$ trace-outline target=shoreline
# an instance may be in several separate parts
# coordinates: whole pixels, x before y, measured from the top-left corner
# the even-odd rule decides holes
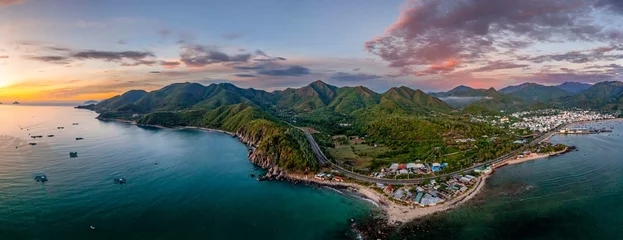
[[[287,179],[313,184],[330,187],[343,187],[350,188],[362,198],[374,202],[377,207],[382,211],[388,223],[392,225],[400,225],[416,219],[437,213],[447,211],[458,207],[472,199],[481,192],[485,185],[487,178],[491,175],[484,175],[478,178],[478,182],[474,186],[464,193],[459,196],[447,201],[434,206],[423,207],[410,205],[402,205],[388,199],[388,197],[367,186],[355,183],[341,182],[335,182],[315,179],[312,175],[292,174],[288,174]]]
[[[481,192],[486,184],[486,181],[494,172],[490,174],[485,174],[478,177],[478,182],[464,193],[446,202],[433,206],[424,207],[409,205],[402,205],[391,200],[386,196],[365,185],[349,182],[338,182],[321,180],[315,179],[313,174],[309,175],[298,173],[286,173],[285,179],[292,181],[299,181],[304,183],[330,187],[338,187],[350,189],[364,200],[374,202],[377,207],[382,211],[389,225],[399,225],[419,218],[454,209],[469,201]],[[115,121],[140,126],[174,129],[194,129],[227,134],[234,137],[235,133],[222,130],[209,128],[192,126],[174,127],[168,127],[157,125],[138,124],[134,121],[118,119],[98,119],[104,121]],[[542,154],[525,158],[509,160],[502,166],[514,164],[546,158],[553,154],[563,153],[569,149],[565,148],[564,150],[546,154]],[[623,118],[617,118],[613,119],[608,119],[577,122],[566,125],[582,124],[602,122],[621,121]],[[555,133],[543,140],[548,142],[550,138],[559,133]],[[250,146],[241,141],[240,142],[248,146]]]
[[[218,132],[226,134],[232,136],[236,135],[235,133],[223,130],[210,128],[193,126],[187,126],[169,127],[160,125],[144,124],[139,124],[134,121],[119,119],[97,118],[96,119],[103,121],[108,121],[119,122],[133,125],[138,126],[148,127],[152,127],[164,129],[191,129],[207,131],[212,132]]]
[[[511,165],[525,162],[551,157],[552,154],[562,154],[568,151],[569,147],[565,147],[565,149],[558,151],[545,154],[534,154],[528,157],[521,158],[517,158],[510,160],[506,161],[504,165],[503,166],[508,165]],[[499,167],[503,167],[501,166],[499,166]]]

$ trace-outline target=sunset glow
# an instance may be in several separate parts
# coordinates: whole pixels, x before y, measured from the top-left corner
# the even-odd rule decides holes
[[[460,84],[476,87],[498,87],[525,82],[535,82],[547,85],[558,84],[565,81],[594,82],[620,79],[623,61],[623,29],[614,23],[623,21],[623,9],[613,1],[570,0],[538,1],[461,0],[383,1],[361,4],[356,1],[343,1],[330,8],[317,1],[297,1],[284,5],[260,1],[253,3],[234,1],[192,1],[176,4],[164,1],[145,3],[92,5],[85,2],[70,4],[58,0],[44,1],[0,1],[0,86],[0,101],[76,101],[107,98],[131,89],[156,89],[174,82],[195,82],[206,84],[217,82],[231,82],[241,86],[270,90],[301,86],[318,79],[338,86],[351,85],[364,85],[381,92],[392,86],[403,85],[428,91],[446,90]],[[264,12],[257,16],[258,9]]]

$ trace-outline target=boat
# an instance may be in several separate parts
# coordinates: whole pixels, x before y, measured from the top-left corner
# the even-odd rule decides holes
[[[37,143],[29,143],[29,145],[33,146],[37,145]]]
[[[127,183],[127,179],[125,178],[115,178],[113,179],[114,183],[121,184]]]
[[[78,140],[83,140],[85,138],[80,137],[78,137],[74,139]]]
[[[38,182],[47,182],[48,180],[47,176],[43,174],[39,174],[35,176],[34,179]]]
[[[64,129],[64,127],[57,127],[57,129]]]
[[[47,135],[47,137],[54,137],[56,135]]]
[[[91,225],[90,228],[90,229],[95,230],[96,228],[95,227]]]
[[[72,123],[72,125],[79,125],[79,123]]]
[[[76,152],[71,152],[70,151],[69,156],[73,158],[78,157],[78,153]]]

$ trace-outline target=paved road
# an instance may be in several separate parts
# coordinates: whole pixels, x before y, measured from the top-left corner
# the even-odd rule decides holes
[[[566,125],[557,128],[549,132],[542,135],[525,146],[517,150],[508,153],[500,157],[475,165],[474,166],[450,173],[428,177],[424,177],[415,179],[394,179],[376,178],[356,173],[342,167],[329,161],[320,148],[310,133],[302,129],[305,133],[306,137],[319,161],[320,162],[343,174],[348,177],[363,181],[386,184],[418,184],[426,180],[431,180],[440,177],[444,177],[464,172],[468,172],[487,164],[499,164],[513,158],[527,147],[540,143],[552,136],[562,128],[566,126]]]

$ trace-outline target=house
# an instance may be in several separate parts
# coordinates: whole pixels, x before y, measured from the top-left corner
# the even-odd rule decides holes
[[[464,177],[462,177],[458,180],[461,182],[467,183],[471,182],[471,179]]]
[[[391,194],[393,191],[394,187],[391,185],[389,185],[385,187],[383,191],[387,194]]]
[[[436,172],[441,170],[441,164],[437,163],[432,163],[431,168],[433,172]]]
[[[399,164],[398,167],[399,170],[407,169],[407,165],[405,164]]]
[[[392,171],[397,171],[399,167],[399,164],[395,163],[394,163],[390,165],[389,169]]]
[[[342,177],[338,176],[335,176],[333,179],[334,181],[339,182],[343,182],[344,181]]]
[[[408,174],[409,172],[409,171],[405,169],[402,169],[397,172],[400,174]]]
[[[397,189],[393,196],[394,199],[402,199],[404,195],[404,191],[402,189],[398,189],[398,191]]]
[[[406,166],[407,169],[415,169],[417,168],[415,163],[407,163]]]
[[[419,164],[415,164],[415,168],[418,169],[422,169],[426,168],[425,165],[418,163]]]
[[[315,175],[315,178],[319,180],[324,180],[326,176],[326,174],[324,173],[319,173]]]

